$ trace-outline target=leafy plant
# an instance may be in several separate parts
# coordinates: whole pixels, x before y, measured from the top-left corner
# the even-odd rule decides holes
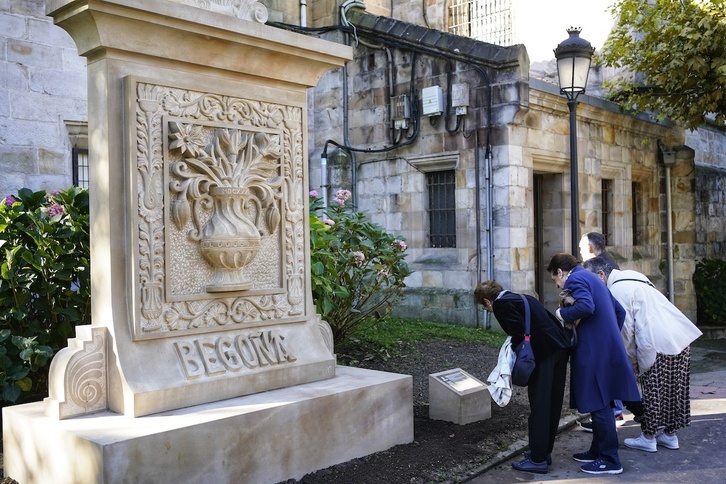
[[[0,267],[0,399],[15,403],[22,395],[28,400],[43,396],[47,391],[47,375],[50,358],[61,348],[65,346],[76,325],[90,324],[90,290],[88,196],[87,191],[76,187],[63,191],[50,193],[21,189],[16,196],[6,196],[0,204],[0,248],[5,256]]]
[[[726,261],[713,259],[703,259],[697,262],[693,278],[697,299],[697,312],[699,324],[721,324],[726,325],[726,299],[722,298],[726,291]]]
[[[350,192],[346,190],[339,190],[330,206],[326,210],[316,192],[311,192],[311,213],[310,217],[312,294],[317,310],[330,325],[336,344],[344,342],[356,328],[366,325],[389,314],[393,306],[401,297],[405,278],[412,273],[405,261],[405,251],[407,247],[405,241],[386,232],[378,225],[370,222],[364,213],[354,210],[349,202]]]

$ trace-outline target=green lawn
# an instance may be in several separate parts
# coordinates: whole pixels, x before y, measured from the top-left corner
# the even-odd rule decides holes
[[[371,323],[360,328],[347,343],[341,345],[341,351],[356,354],[374,354],[383,359],[397,354],[399,348],[407,343],[417,343],[438,340],[452,340],[477,343],[482,343],[495,347],[500,348],[507,336],[503,332],[478,328],[480,329],[451,324],[409,319],[402,319],[389,317]]]

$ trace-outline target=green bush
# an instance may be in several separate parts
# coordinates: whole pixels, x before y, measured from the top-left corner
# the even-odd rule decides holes
[[[726,325],[726,300],[723,295],[726,294],[726,261],[713,259],[703,259],[697,262],[693,278],[697,299],[697,314],[698,324],[706,325],[713,324]]]
[[[47,394],[47,378],[49,363],[53,355],[67,344],[67,338],[72,337],[75,326],[90,323],[90,292],[88,194],[84,189],[72,188],[64,191],[49,193],[21,189],[16,196],[6,196],[0,204],[0,248],[5,256],[0,269],[0,399],[6,402],[28,401],[40,398]]]
[[[387,233],[378,225],[370,222],[364,214],[353,209],[348,201],[351,192],[340,189],[328,208],[324,209],[315,191],[311,192],[310,220],[312,293],[317,310],[331,327],[336,345],[343,343],[353,331],[377,318],[386,317],[402,295],[404,279],[412,273],[405,261],[406,242],[402,239]]]

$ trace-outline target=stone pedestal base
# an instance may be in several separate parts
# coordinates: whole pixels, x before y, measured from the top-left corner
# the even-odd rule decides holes
[[[436,420],[443,420],[462,425],[486,419],[491,418],[491,398],[486,384],[459,368],[429,375],[429,418]]]
[[[3,408],[4,474],[23,483],[175,483],[197,482],[232,483],[276,483],[290,478],[298,479],[310,472],[413,441],[412,380],[410,376],[338,366],[335,378],[197,406],[136,418],[106,412],[65,420],[52,419],[44,415],[42,402]]]

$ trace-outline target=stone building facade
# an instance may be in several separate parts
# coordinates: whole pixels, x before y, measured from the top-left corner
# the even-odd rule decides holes
[[[52,19],[45,15],[45,0],[0,1],[0,173],[0,198],[23,187],[51,190],[72,186],[71,156],[73,147],[86,148],[87,95],[86,60],[80,57],[70,36],[63,30],[53,25]]]
[[[351,28],[324,33],[310,32],[355,47],[354,61],[323,76],[316,88],[309,90],[309,158],[311,188],[322,189],[321,154],[326,152],[328,194],[339,188],[353,189],[356,206],[389,231],[406,237],[409,247],[407,260],[415,272],[407,281],[406,299],[397,307],[397,315],[477,326],[488,325],[487,315],[473,306],[472,289],[479,280],[494,278],[514,290],[536,294],[551,308],[555,303],[555,289],[544,269],[555,252],[570,252],[569,122],[566,102],[555,84],[533,76],[525,46],[501,47],[447,34],[447,2],[442,0],[363,1],[311,0],[304,2],[261,0],[269,9],[269,22],[318,28],[340,26],[342,5]],[[694,320],[696,305],[691,279],[697,260],[705,257],[726,259],[724,220],[726,216],[726,136],[721,128],[707,127],[691,132],[641,116],[626,115],[615,105],[585,94],[578,105],[579,223],[581,234],[591,230],[608,233],[609,250],[622,266],[646,273],[666,293],[672,284],[675,303]],[[70,148],[83,145],[83,124],[87,118],[85,66],[68,35],[45,18],[45,1],[0,2],[0,34],[4,48],[0,53],[0,169],[0,196],[23,187],[53,190],[71,185]],[[454,203],[443,209],[453,217],[439,222],[455,242],[432,242],[432,202]],[[436,200],[435,184],[444,183],[448,200]],[[673,152],[673,166],[665,166],[663,152]],[[441,114],[423,112],[440,102]],[[591,80],[603,77],[594,66]],[[458,110],[449,108],[453,101],[461,105]]]
[[[551,308],[556,304],[556,290],[544,268],[556,252],[570,252],[569,122],[566,101],[555,84],[530,75],[527,56],[522,46],[502,47],[446,37],[446,12],[441,2],[394,2],[390,17],[349,12],[359,37],[354,60],[341,72],[331,72],[314,92],[316,138],[310,161],[313,173],[327,139],[354,148],[346,153],[327,145],[330,191],[343,186],[354,191],[358,208],[367,212],[374,221],[409,240],[409,263],[416,272],[407,281],[407,299],[397,307],[398,315],[485,326],[486,315],[474,308],[470,293],[476,282],[493,277],[514,290],[536,294]],[[646,116],[626,114],[615,104],[587,95],[578,98],[579,232],[597,231],[608,234],[608,249],[624,268],[645,272],[694,321],[697,315],[692,277],[698,258],[726,258],[723,229],[726,162],[722,157],[724,130],[708,127],[691,132]],[[422,97],[424,88],[441,86],[446,106],[455,83],[468,86],[470,105],[457,130],[453,110],[437,116],[421,116],[420,131],[413,142],[393,149],[390,99],[412,90]],[[426,187],[427,174],[454,170],[455,247],[434,247],[431,241],[431,199]],[[592,78],[597,82],[605,74],[595,67]],[[315,174],[311,178],[312,188],[320,178]]]

